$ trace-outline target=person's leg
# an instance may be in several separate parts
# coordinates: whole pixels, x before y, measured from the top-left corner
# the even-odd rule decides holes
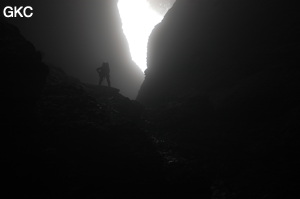
[[[111,87],[111,84],[109,75],[107,75],[106,78],[108,85],[108,87]]]
[[[101,85],[103,80],[103,76],[99,76],[99,85]]]

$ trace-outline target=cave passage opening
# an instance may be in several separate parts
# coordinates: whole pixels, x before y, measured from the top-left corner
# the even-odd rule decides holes
[[[131,55],[132,59],[140,68],[144,72],[147,67],[147,51],[148,39],[152,31],[156,25],[160,23],[163,19],[168,10],[173,6],[175,0],[118,0],[118,8],[119,12],[122,22],[122,28],[128,42]]]

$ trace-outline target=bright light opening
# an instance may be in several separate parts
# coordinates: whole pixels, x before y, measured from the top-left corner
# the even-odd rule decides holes
[[[144,72],[147,67],[147,47],[148,39],[154,27],[163,19],[163,15],[160,14],[152,9],[149,4],[148,0],[118,0],[118,7],[119,11],[122,21],[122,25],[123,31],[128,41],[131,55],[133,60]]]

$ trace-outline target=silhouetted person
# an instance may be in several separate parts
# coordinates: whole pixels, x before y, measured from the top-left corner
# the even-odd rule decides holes
[[[107,62],[103,62],[102,66],[98,68],[97,67],[97,71],[99,75],[99,84],[100,86],[104,78],[106,79],[109,87],[111,86],[110,83],[110,72],[109,63]]]

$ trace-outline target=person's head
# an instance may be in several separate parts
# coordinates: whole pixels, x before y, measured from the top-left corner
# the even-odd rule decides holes
[[[106,61],[104,62],[103,63],[104,68],[105,67],[109,67],[109,63]]]

